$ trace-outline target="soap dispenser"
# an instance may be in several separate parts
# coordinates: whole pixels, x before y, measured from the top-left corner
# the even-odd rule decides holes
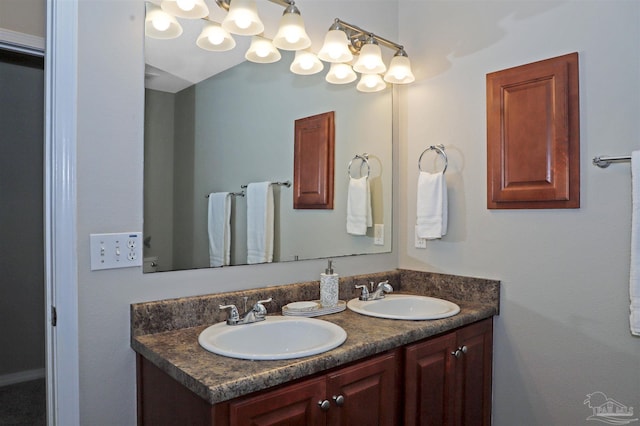
[[[339,293],[339,279],[338,274],[334,272],[332,265],[332,260],[328,260],[328,266],[324,273],[321,273],[320,284],[320,301],[323,308],[331,308],[337,306]]]

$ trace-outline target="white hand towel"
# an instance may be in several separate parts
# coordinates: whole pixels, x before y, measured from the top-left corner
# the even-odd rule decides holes
[[[247,264],[265,263],[272,262],[273,258],[274,232],[274,209],[273,190],[270,182],[248,183],[246,195],[247,201]]]
[[[213,267],[225,266],[230,264],[230,243],[231,237],[230,220],[231,204],[230,197],[228,192],[210,193],[208,204],[208,224],[209,246],[210,266]]]
[[[631,235],[631,251],[630,274],[630,328],[633,335],[640,336],[640,151],[633,151],[631,157],[632,193],[632,212]]]
[[[367,227],[372,226],[372,217],[371,206],[370,187],[368,178],[365,176],[360,178],[350,178],[348,188],[347,211],[347,219],[346,228],[348,233],[354,235],[366,235]]]
[[[445,235],[447,231],[447,221],[448,209],[446,180],[442,172],[433,174],[426,172],[420,172],[417,189],[417,212],[416,233],[419,238],[432,239],[438,239]]]

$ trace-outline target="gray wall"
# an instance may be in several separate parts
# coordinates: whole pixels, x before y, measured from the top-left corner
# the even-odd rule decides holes
[[[400,1],[400,35],[413,62],[418,82],[401,93],[400,218],[399,266],[406,268],[499,279],[503,282],[501,313],[495,322],[494,425],[581,425],[593,411],[583,403],[589,393],[599,391],[627,406],[640,407],[640,339],[632,337],[629,330],[630,164],[617,164],[603,170],[590,165],[596,155],[628,155],[640,146],[640,3],[636,1],[568,1],[564,2],[474,1]],[[576,51],[580,54],[581,209],[571,210],[525,210],[491,211],[486,209],[486,140],[485,77],[487,73]],[[445,143],[449,157],[449,234],[440,241],[429,242],[426,250],[413,249],[413,227],[415,220],[416,159],[426,143]]]
[[[44,70],[0,61],[0,289],[0,371],[0,375],[25,373],[45,368],[44,331],[44,308],[43,205],[43,138]]]

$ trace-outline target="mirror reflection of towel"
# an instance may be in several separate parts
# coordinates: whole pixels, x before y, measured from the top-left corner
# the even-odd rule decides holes
[[[208,224],[209,246],[210,266],[213,267],[225,266],[230,264],[230,247],[231,235],[230,222],[231,202],[230,197],[228,192],[210,193],[208,204]]]
[[[247,264],[265,263],[273,262],[274,231],[274,205],[273,190],[270,182],[248,183],[246,194],[247,204]]]
[[[438,239],[447,234],[447,216],[448,212],[447,201],[447,190],[445,177],[443,172],[433,174],[426,172],[420,172],[417,189],[417,210],[416,233],[418,238],[431,239]]]
[[[348,188],[347,211],[347,221],[346,226],[348,234],[357,235],[366,235],[367,227],[372,227],[372,217],[371,204],[370,187],[368,177],[365,176],[360,178],[350,178]]]

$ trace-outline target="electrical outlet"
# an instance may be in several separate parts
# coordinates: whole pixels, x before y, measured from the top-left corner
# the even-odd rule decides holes
[[[418,237],[418,233],[416,228],[414,231],[415,241],[415,243],[414,244],[416,248],[422,249],[426,249],[427,245],[427,240],[424,238],[422,238]]]
[[[120,268],[142,266],[142,233],[138,232],[126,233],[90,234],[90,240],[91,262],[91,270],[96,270]]]
[[[374,227],[374,245],[384,245],[384,224],[375,224]]]

